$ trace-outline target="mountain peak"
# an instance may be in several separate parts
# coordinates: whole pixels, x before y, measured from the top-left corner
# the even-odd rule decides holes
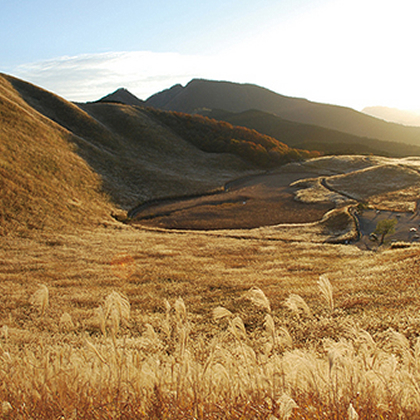
[[[105,96],[97,101],[98,102],[115,102],[124,104],[129,105],[139,105],[141,106],[145,103],[134,95],[125,88],[121,87],[112,93]]]

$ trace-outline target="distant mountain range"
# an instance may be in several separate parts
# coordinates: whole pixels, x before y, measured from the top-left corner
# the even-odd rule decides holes
[[[389,123],[348,108],[311,102],[305,99],[293,98],[281,95],[255,85],[194,79],[184,87],[180,84],[151,96],[145,101],[141,101],[125,89],[120,89],[97,102],[114,102],[138,105],[191,114],[199,114],[238,126],[246,127],[272,137],[289,146],[295,148],[317,151],[328,154],[373,154],[396,157],[414,155],[420,155],[420,128],[412,127]]]
[[[251,110],[256,110],[272,114],[288,121],[318,126],[361,137],[408,144],[420,146],[420,127],[409,127],[381,120],[349,108],[312,102],[306,99],[287,97],[256,85],[194,79],[184,87],[179,84],[152,96],[145,101],[145,105],[161,109],[189,113],[205,113],[216,110],[222,110],[234,113],[240,113]]]
[[[386,121],[412,126],[420,127],[420,112],[416,112],[403,110],[381,106],[374,106],[372,107],[367,107],[362,110],[362,112],[375,117],[380,118]]]
[[[355,135],[314,125],[299,123],[292,121],[286,120],[273,114],[255,110],[250,110],[238,113],[233,113],[221,110],[205,111],[202,112],[209,117],[228,122],[234,125],[243,126],[273,137],[291,147],[309,150],[316,150],[326,154],[369,154],[398,157],[414,155],[420,155],[420,147],[414,145],[374,139]]]

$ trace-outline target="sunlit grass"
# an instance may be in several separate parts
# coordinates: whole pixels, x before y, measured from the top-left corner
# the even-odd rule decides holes
[[[214,237],[206,234],[142,231],[126,228],[122,230],[101,229],[76,236],[58,235],[54,240],[44,233],[35,239],[5,238],[1,246],[0,278],[3,292],[0,313],[2,362],[0,399],[14,418],[45,417],[88,418],[250,418],[349,418],[350,405],[360,418],[415,418],[420,412],[417,385],[420,373],[418,334],[418,266],[420,251],[417,247],[366,254],[353,247]],[[130,255],[135,264],[129,275],[117,275],[115,255]],[[48,290],[48,306],[45,302],[45,286]],[[291,298],[298,309],[291,310]]]

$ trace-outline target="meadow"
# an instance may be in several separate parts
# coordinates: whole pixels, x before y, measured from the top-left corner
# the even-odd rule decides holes
[[[420,247],[416,242],[362,250],[353,245],[333,244],[355,238],[355,224],[347,204],[362,200],[388,211],[418,211],[419,183],[419,159],[394,161],[373,157],[327,157],[289,166],[300,171],[302,165],[315,176],[298,182],[296,198],[309,205],[327,201],[344,204],[318,222],[259,227],[254,229],[182,230],[125,224],[127,205],[173,195],[190,195],[222,187],[226,181],[256,173],[256,169],[234,155],[206,153],[195,148],[137,108],[118,105],[92,106],[94,116],[52,94],[11,77],[0,75],[0,415],[4,419],[348,419],[420,419],[420,356],[419,277]]]
[[[159,419],[377,419],[420,418],[420,409],[419,273],[420,254],[418,244],[404,249],[388,249],[378,252],[362,251],[352,246],[320,244],[216,236],[207,233],[136,229],[116,223],[70,234],[52,235],[45,232],[25,238],[3,237],[0,248],[1,320],[1,381],[0,396],[3,418],[124,419],[154,418]]]

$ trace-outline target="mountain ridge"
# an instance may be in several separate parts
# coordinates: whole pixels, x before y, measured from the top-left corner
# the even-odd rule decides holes
[[[420,146],[420,127],[408,127],[384,121],[347,107],[313,102],[303,98],[295,98],[282,95],[265,88],[256,85],[201,79],[193,79],[184,87],[177,85],[151,96],[145,101],[145,105],[167,110],[191,113],[199,112],[203,110],[221,109],[227,111],[236,113],[254,109],[274,114],[284,119],[296,122],[315,125],[359,136],[373,138],[380,140],[400,142]]]
[[[220,188],[230,180],[262,171],[259,167],[231,149],[220,152],[203,150],[188,139],[190,116],[178,116],[176,121],[181,130],[175,129],[143,107],[111,102],[75,104],[30,83],[4,74],[0,74],[0,235],[12,231],[37,229],[48,226],[58,229],[79,225],[85,227],[85,222],[92,226],[104,220],[112,223],[111,212],[130,209],[145,201],[170,196],[201,194]],[[234,140],[234,129],[228,127],[229,134],[224,138]],[[219,130],[217,122],[210,123],[210,131]],[[198,121],[193,125],[199,134],[202,122]],[[241,146],[242,142],[235,140],[233,146]],[[262,134],[257,133],[257,137],[264,138]]]

